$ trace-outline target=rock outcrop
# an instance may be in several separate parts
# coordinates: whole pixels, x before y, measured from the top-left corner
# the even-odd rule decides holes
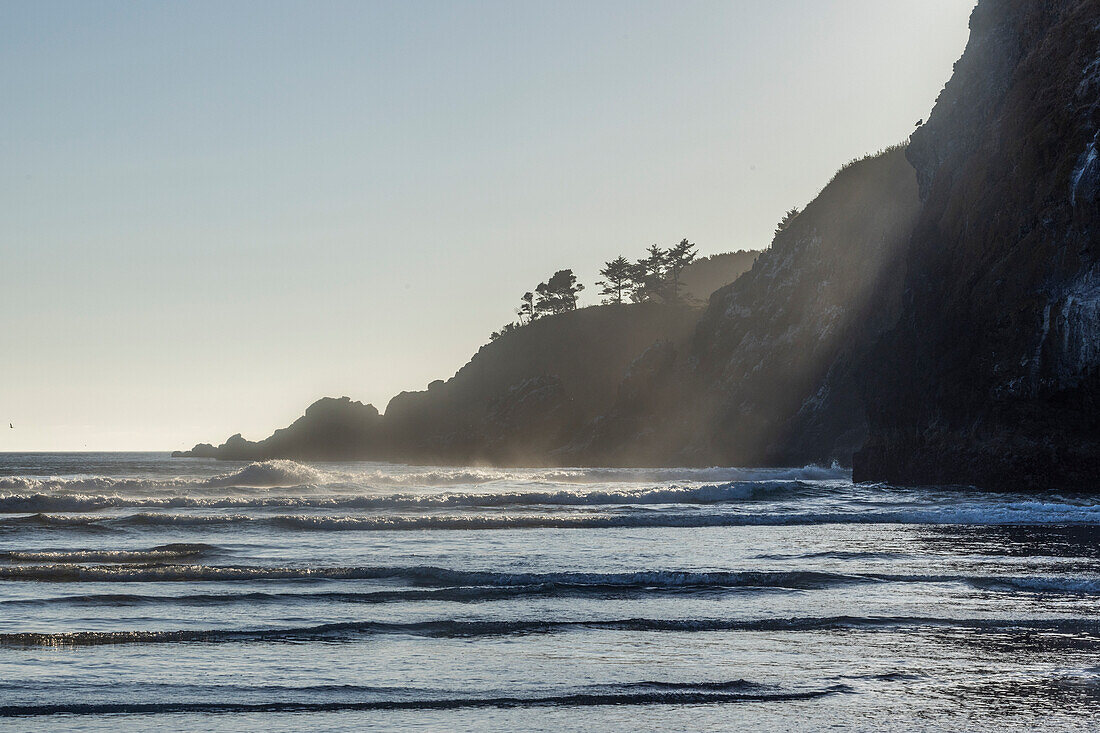
[[[879,341],[864,366],[862,384],[870,421],[871,438],[855,458],[855,478],[898,483],[955,483],[1008,488],[1099,489],[1100,477],[1100,194],[1100,4],[1092,0],[982,0],[972,14],[970,42],[928,120],[914,133],[907,154],[917,173],[923,206],[906,259],[905,297],[898,325]]]
[[[657,342],[686,343],[702,311],[698,307],[652,303],[597,306],[542,319],[508,333],[486,345],[450,379],[433,381],[425,391],[400,393],[390,401],[383,418],[373,406],[342,399],[325,398],[312,405],[299,420],[262,441],[250,442],[236,434],[218,447],[202,443],[189,451],[173,454],[182,457],[212,457],[229,460],[257,460],[279,457],[324,460],[371,459],[434,463],[536,464],[557,462],[554,452],[569,441],[573,433],[611,407],[620,381],[635,357]]]
[[[304,415],[286,428],[277,430],[267,439],[256,442],[246,440],[238,433],[217,447],[207,444],[196,445],[192,450],[172,453],[173,457],[206,457],[227,460],[266,460],[274,458],[287,458],[305,460],[345,460],[367,458],[381,458],[385,453],[385,446],[382,440],[382,419],[376,408],[343,397],[320,399],[307,408]]]

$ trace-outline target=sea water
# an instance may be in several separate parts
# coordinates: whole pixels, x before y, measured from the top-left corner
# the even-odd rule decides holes
[[[20,730],[556,730],[1090,730],[1100,722],[1100,501],[1085,495],[989,493],[963,487],[902,488],[854,484],[839,467],[666,469],[421,467],[375,463],[221,462],[132,454],[0,454],[0,726]]]

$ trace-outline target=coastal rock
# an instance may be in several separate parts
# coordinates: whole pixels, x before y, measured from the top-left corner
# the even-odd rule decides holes
[[[971,40],[927,122],[915,132],[907,153],[916,170],[924,204],[905,261],[905,301],[896,327],[880,339],[863,366],[862,389],[869,410],[870,438],[853,462],[857,480],[903,483],[959,483],[1011,489],[1100,489],[1100,244],[1096,149],[1100,125],[1100,3],[1078,0],[981,0],[971,18]]]

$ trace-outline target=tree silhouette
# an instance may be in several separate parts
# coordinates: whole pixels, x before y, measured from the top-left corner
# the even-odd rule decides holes
[[[669,299],[677,302],[681,299],[680,292],[680,275],[695,259],[697,254],[695,250],[696,245],[683,238],[679,244],[675,245],[665,252],[665,263],[668,277],[670,281],[668,289]]]
[[[630,289],[631,275],[631,263],[621,255],[613,260],[606,262],[605,267],[598,272],[606,279],[595,284],[602,286],[600,295],[611,296],[603,302],[621,304],[624,292]]]
[[[571,269],[557,271],[545,282],[538,285],[536,292],[538,299],[535,305],[535,312],[540,315],[547,314],[558,314],[577,309],[577,294],[585,288],[576,282],[576,277]]]
[[[665,251],[655,244],[647,248],[648,256],[637,261],[631,266],[630,280],[631,292],[631,298],[635,303],[662,297],[665,293],[667,269],[667,256]]]
[[[525,323],[529,323],[538,317],[535,309],[534,300],[534,294],[528,290],[521,297],[521,304],[517,311],[521,324]]]
[[[504,324],[501,329],[490,334],[490,341],[494,341],[508,333],[518,329],[520,326],[514,322]]]
[[[775,234],[777,235],[788,227],[791,222],[801,213],[797,207],[793,207],[785,213],[775,230]]]

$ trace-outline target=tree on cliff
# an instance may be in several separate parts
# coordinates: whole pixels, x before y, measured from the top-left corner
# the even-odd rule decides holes
[[[534,294],[528,290],[521,297],[521,304],[517,311],[521,324],[529,323],[538,317],[535,307],[534,300]]]
[[[669,281],[668,294],[670,300],[679,302],[681,298],[680,290],[681,286],[680,279],[681,273],[697,258],[696,245],[685,238],[665,252],[665,264]]]
[[[606,262],[605,267],[598,272],[605,279],[596,283],[602,287],[599,295],[610,296],[604,299],[604,303],[611,303],[622,304],[624,292],[629,291],[631,280],[631,264],[622,254],[613,260]]]
[[[775,230],[775,234],[777,235],[788,227],[791,222],[801,213],[797,207],[793,207],[785,213]]]
[[[667,277],[667,252],[655,244],[647,248],[648,256],[637,261],[631,266],[630,275],[630,281],[631,299],[635,302],[641,302],[662,297],[666,293]]]
[[[490,341],[494,341],[506,334],[518,329],[521,325],[514,322],[503,325],[499,331],[495,331],[490,334]]]
[[[584,289],[583,285],[577,283],[575,275],[571,269],[557,271],[545,282],[538,285],[536,292],[538,299],[535,305],[535,311],[538,315],[563,313],[577,309],[577,294]]]

